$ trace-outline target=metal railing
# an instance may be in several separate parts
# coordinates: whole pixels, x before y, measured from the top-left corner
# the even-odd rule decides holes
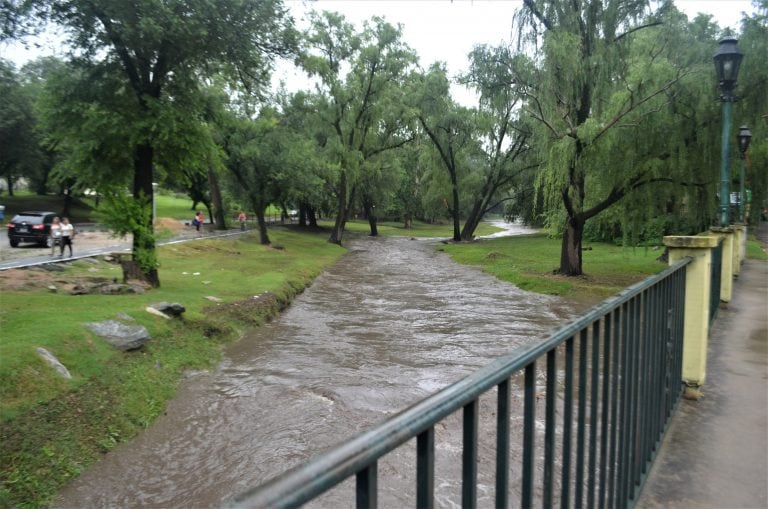
[[[525,351],[500,358],[462,380],[417,403],[384,422],[262,486],[242,494],[234,503],[235,507],[279,508],[298,507],[354,475],[357,508],[377,507],[378,459],[416,437],[416,464],[415,486],[416,508],[433,508],[435,491],[435,425],[457,410],[463,410],[463,436],[461,505],[469,509],[477,505],[479,397],[496,387],[495,507],[508,507],[511,490],[519,496],[519,506],[530,507],[536,502],[546,507],[602,507],[631,506],[639,491],[682,390],[681,370],[686,266],[691,260],[686,258],[662,272],[628,288]],[[510,394],[520,390],[524,401],[522,430],[510,426]],[[522,456],[513,465],[509,445],[521,430]],[[545,377],[544,409],[537,413],[537,378]],[[522,388],[513,383],[521,372],[523,376]],[[537,362],[544,359],[545,369],[538,369]],[[510,473],[514,473],[515,486],[510,485]]]
[[[711,274],[710,304],[709,315],[709,319],[710,325],[715,318],[716,318],[720,303],[721,284],[722,274],[723,238],[720,238],[716,247],[712,249]]]

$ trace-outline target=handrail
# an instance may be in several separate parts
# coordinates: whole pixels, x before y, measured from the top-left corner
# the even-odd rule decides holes
[[[262,485],[245,492],[236,498],[232,506],[238,508],[281,508],[296,507],[310,500],[373,464],[381,457],[419,435],[444,418],[473,402],[482,394],[506,380],[514,373],[525,368],[595,322],[690,263],[692,258],[684,258],[663,271],[629,287],[592,308],[588,312],[552,333],[548,339],[499,358],[465,378],[414,404],[371,429],[360,434],[332,449]]]

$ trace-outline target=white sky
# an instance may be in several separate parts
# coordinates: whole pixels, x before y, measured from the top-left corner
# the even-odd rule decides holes
[[[494,44],[511,41],[511,26],[513,12],[520,7],[522,0],[321,0],[311,2],[300,0],[284,0],[292,11],[299,27],[306,26],[301,17],[311,8],[338,12],[360,27],[363,21],[375,15],[384,16],[390,23],[403,25],[404,39],[418,53],[421,65],[425,68],[435,61],[445,61],[450,75],[456,75],[467,68],[467,55],[476,44]],[[675,4],[691,19],[699,12],[713,15],[715,21],[723,28],[727,26],[737,29],[743,12],[754,12],[750,0],[675,0]],[[19,66],[43,54],[64,54],[58,39],[50,36],[47,40],[37,40],[27,48],[20,44],[9,45],[0,43],[0,56],[10,59]],[[285,80],[288,90],[295,90],[308,87],[309,83],[305,75],[291,70],[292,65],[280,64],[274,81]],[[464,90],[454,87],[452,93],[456,99],[466,105],[474,103],[473,97]]]
[[[497,45],[502,42],[511,43],[513,14],[522,4],[522,0],[319,0],[312,1],[297,0],[284,0],[292,10],[298,27],[304,27],[303,15],[311,9],[341,12],[349,21],[361,27],[363,21],[375,15],[383,16],[392,24],[402,24],[404,40],[419,54],[421,67],[426,68],[435,61],[446,62],[450,77],[454,76],[467,69],[467,56],[475,45],[482,44]],[[713,15],[715,21],[723,28],[727,26],[738,29],[742,12],[754,12],[750,0],[674,0],[676,6],[692,20],[699,12]],[[304,89],[311,86],[306,76],[287,65],[279,65],[274,82],[284,79],[289,90]],[[477,102],[474,94],[455,84],[450,92],[455,99],[466,106],[472,106]]]

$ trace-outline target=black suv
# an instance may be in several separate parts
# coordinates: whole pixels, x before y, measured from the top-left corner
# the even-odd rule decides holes
[[[53,219],[57,214],[53,212],[45,212],[34,211],[17,214],[8,224],[8,234],[9,242],[11,247],[17,247],[20,242],[29,242],[36,243],[42,246],[51,247],[50,230]]]

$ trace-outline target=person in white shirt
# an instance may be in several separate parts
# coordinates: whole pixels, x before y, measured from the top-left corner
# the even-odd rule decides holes
[[[60,246],[61,242],[61,225],[60,220],[58,216],[53,218],[50,230],[51,244],[51,256],[55,255],[56,246]]]
[[[69,221],[67,217],[63,217],[61,225],[61,238],[60,257],[64,255],[65,246],[68,246],[69,250],[69,257],[72,257],[72,241],[75,235],[74,227]]]

